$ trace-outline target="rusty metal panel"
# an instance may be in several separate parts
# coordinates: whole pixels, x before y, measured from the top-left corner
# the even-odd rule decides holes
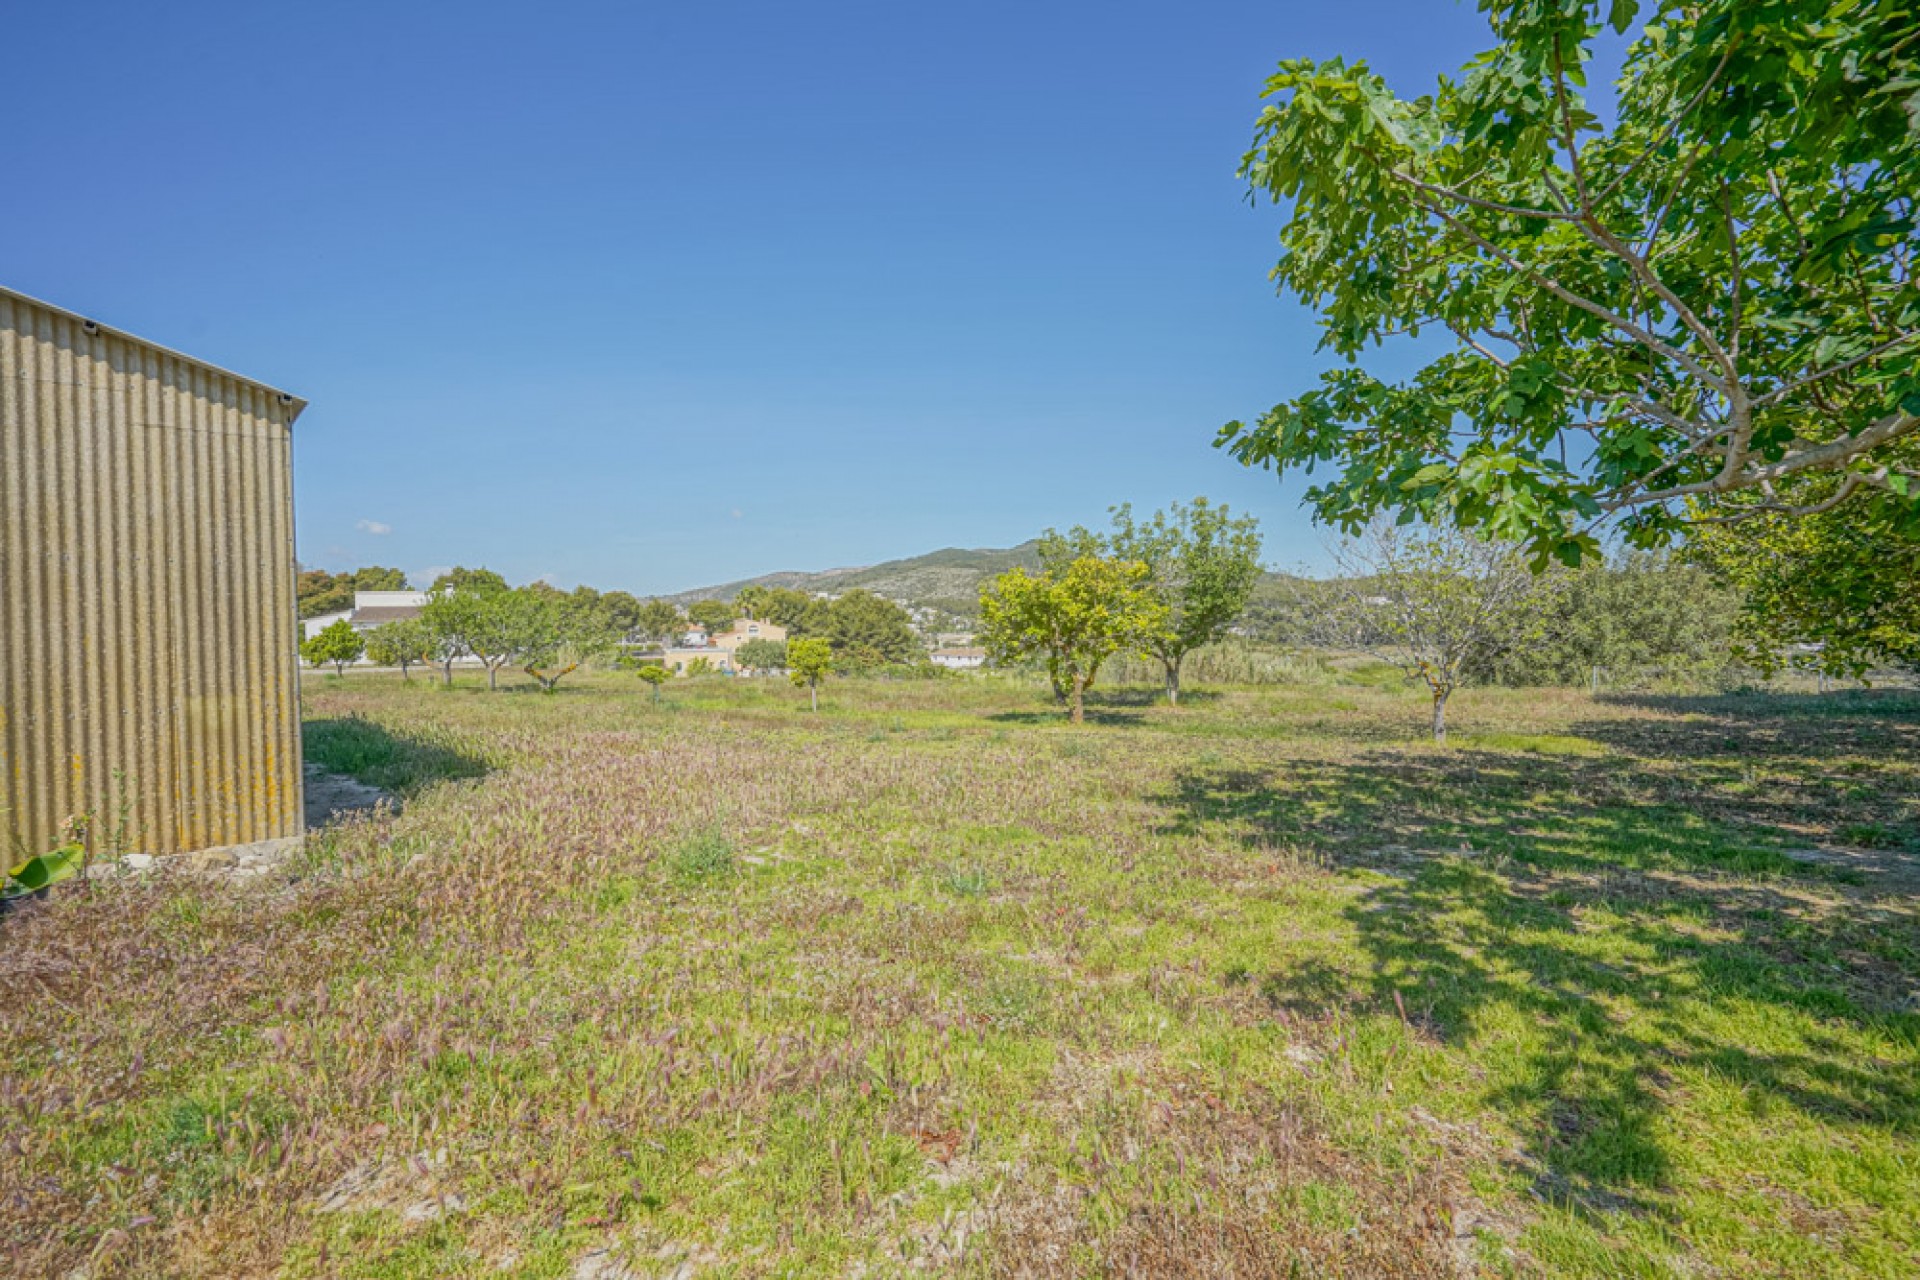
[[[290,429],[304,403],[266,386],[0,288],[0,852],[10,860],[53,845],[70,816],[88,815],[99,842],[118,827],[129,849],[164,854],[295,836],[302,830]]]

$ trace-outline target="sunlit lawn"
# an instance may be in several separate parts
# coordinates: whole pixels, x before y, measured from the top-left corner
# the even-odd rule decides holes
[[[359,1276],[953,1273],[1271,1275],[1909,1275],[1920,1273],[1920,699],[1898,694],[1600,702],[1566,691],[1463,693],[1452,746],[1423,744],[1419,698],[1373,681],[1196,693],[1176,712],[1139,690],[1107,691],[1074,731],[1033,686],[1001,681],[833,682],[816,716],[787,685],[719,680],[671,684],[658,705],[630,678],[599,675],[547,696],[363,675],[307,681],[309,757],[400,791],[404,812],[327,832],[288,873],[239,888],[178,877],[115,884],[1,924],[5,1235],[18,1274]]]

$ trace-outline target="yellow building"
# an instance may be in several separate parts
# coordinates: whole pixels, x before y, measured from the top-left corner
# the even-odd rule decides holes
[[[730,630],[713,635],[709,643],[715,648],[724,650],[731,667],[733,654],[741,645],[753,640],[764,640],[784,644],[788,638],[787,628],[774,623],[746,618],[735,620]]]
[[[749,619],[738,619],[729,630],[709,636],[703,628],[695,627],[688,631],[682,644],[634,655],[637,660],[657,662],[676,675],[685,675],[703,660],[707,665],[702,669],[721,674],[738,674],[741,670],[734,656],[741,645],[754,640],[764,640],[784,644],[788,637],[787,629],[777,624]]]

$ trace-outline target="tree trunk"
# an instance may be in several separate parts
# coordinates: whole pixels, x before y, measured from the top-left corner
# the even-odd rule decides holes
[[[493,664],[489,663],[487,667],[489,686],[489,691],[497,691],[497,666]]]
[[[345,662],[337,660],[334,663],[336,670],[336,676],[339,678],[344,678],[344,674]]]
[[[1450,695],[1451,690],[1435,689],[1433,693],[1432,722],[1433,741],[1443,744],[1447,741],[1447,732],[1445,716],[1447,701]]]
[[[444,676],[444,682],[446,687],[451,687],[452,681],[453,659],[449,658],[442,664]]]
[[[1170,705],[1177,706],[1179,700],[1181,659],[1176,657],[1169,659],[1163,659],[1166,676],[1166,692]]]
[[[813,712],[817,713],[818,707],[817,683],[810,682],[809,687],[811,702],[811,708]]]
[[[1070,719],[1072,723],[1077,725],[1084,723],[1084,693],[1086,681],[1082,675],[1076,673],[1072,678]]]

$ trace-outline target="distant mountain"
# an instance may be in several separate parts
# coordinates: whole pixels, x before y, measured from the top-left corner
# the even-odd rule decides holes
[[[837,568],[814,572],[784,571],[679,593],[664,598],[682,606],[703,599],[731,600],[747,586],[759,585],[833,594],[860,587],[913,609],[929,609],[964,619],[977,616],[979,588],[984,581],[1017,566],[1038,568],[1037,540],[1006,549],[943,549],[919,556],[862,567]]]
[[[979,590],[985,581],[1017,566],[1038,570],[1037,539],[1006,549],[946,549],[871,566],[828,569],[815,572],[783,571],[663,597],[681,607],[705,599],[732,600],[745,586],[762,585],[831,595],[860,587],[898,603],[914,614],[916,627],[928,634],[952,630],[967,631],[977,623]],[[1244,634],[1289,642],[1299,630],[1302,601],[1298,578],[1268,570],[1263,572],[1237,628]]]

